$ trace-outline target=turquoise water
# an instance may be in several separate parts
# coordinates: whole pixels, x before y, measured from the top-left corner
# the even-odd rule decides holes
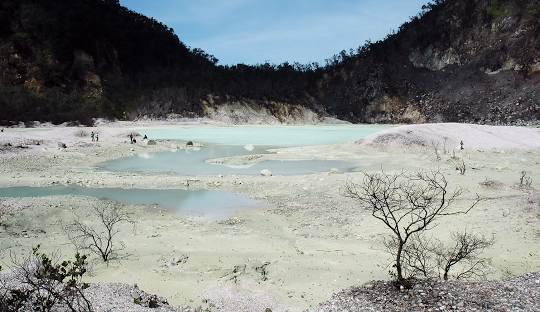
[[[229,166],[221,164],[210,164],[207,160],[226,157],[269,153],[268,149],[278,147],[330,144],[352,142],[388,127],[386,126],[358,126],[340,125],[336,126],[274,126],[202,127],[148,129],[140,132],[152,139],[189,140],[210,144],[202,148],[147,154],[140,154],[135,156],[111,161],[103,164],[100,169],[129,172],[171,172],[187,176],[204,175],[250,175],[259,174],[262,169],[269,169],[275,175],[298,175],[329,171],[334,168],[343,172],[356,170],[354,165],[346,161],[318,159],[261,161],[248,166]],[[173,213],[210,219],[224,219],[233,215],[240,210],[261,207],[262,203],[240,195],[226,192],[201,190],[193,191],[170,189],[165,190],[149,189],[93,188],[53,186],[49,187],[22,187],[0,188],[0,197],[39,197],[61,195],[87,196],[116,201],[121,203],[152,206],[156,205]],[[254,145],[249,151],[244,145]]]
[[[115,201],[126,204],[143,205],[157,205],[161,208],[175,214],[186,216],[199,217],[212,220],[221,220],[229,217],[242,210],[258,208],[264,205],[262,202],[256,201],[243,196],[228,192],[201,190],[158,189],[132,189],[110,188],[93,188],[57,186],[49,187],[16,187],[0,188],[0,197],[11,197],[15,198],[28,197],[63,196],[71,195],[78,196],[86,196]]]
[[[132,172],[169,172],[187,176],[230,175],[258,175],[262,169],[268,169],[275,175],[300,175],[327,172],[333,169],[343,172],[348,172],[356,170],[356,166],[346,161],[317,159],[291,160],[275,160],[256,162],[249,166],[231,166],[207,163],[207,160],[226,157],[267,153],[270,148],[344,143],[353,142],[389,127],[381,125],[334,125],[330,126],[246,126],[224,127],[191,127],[157,128],[142,130],[141,134],[146,134],[151,139],[181,140],[201,142],[211,144],[198,150],[183,150],[150,154],[142,154],[105,163],[100,168],[111,171]],[[255,150],[249,151],[243,148],[247,145],[252,145]]]
[[[329,171],[334,168],[342,172],[347,172],[355,170],[355,166],[349,162],[337,160],[274,160],[257,162],[250,166],[231,166],[209,163],[205,160],[240,155],[248,155],[266,153],[269,147],[256,147],[253,151],[249,151],[241,146],[219,145],[210,145],[197,150],[180,150],[173,152],[164,152],[139,155],[115,160],[104,163],[101,168],[109,171],[132,172],[170,172],[187,176],[238,175],[258,175],[262,169],[268,169],[275,175],[296,175],[309,174]]]
[[[329,126],[246,126],[224,127],[186,127],[164,128],[152,128],[139,131],[142,135],[146,134],[151,139],[186,140],[227,145],[244,145],[249,144],[271,146],[295,146],[318,145],[342,143],[354,142],[371,134],[389,128],[389,126],[383,125],[331,125]]]

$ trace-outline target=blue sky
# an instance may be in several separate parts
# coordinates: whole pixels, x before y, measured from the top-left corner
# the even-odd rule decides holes
[[[281,63],[285,61],[302,63],[321,62],[342,50],[355,49],[367,40],[378,40],[419,12],[427,0],[121,0],[122,5],[145,15],[152,17],[172,27],[181,40],[190,47],[202,49],[218,58],[221,64],[234,64],[238,63],[253,64],[269,61],[273,63]]]

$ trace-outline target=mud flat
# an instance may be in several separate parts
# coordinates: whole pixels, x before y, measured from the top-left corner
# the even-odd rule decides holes
[[[129,205],[137,222],[135,227],[122,227],[120,238],[126,245],[117,259],[106,265],[93,257],[89,281],[137,284],[141,289],[167,298],[171,304],[186,306],[212,305],[223,311],[246,311],[270,308],[274,311],[301,311],[329,299],[334,292],[372,280],[388,279],[386,256],[381,241],[387,231],[367,213],[358,209],[353,201],[343,197],[343,187],[347,180],[360,181],[361,172],[327,172],[305,175],[263,177],[255,176],[226,175],[187,177],[177,173],[111,172],[95,170],[101,163],[118,158],[186,148],[183,141],[157,140],[153,146],[138,138],[138,144],[129,144],[128,134],[156,124],[117,123],[91,128],[63,128],[7,129],[0,136],[0,187],[24,186],[76,185],[84,187],[159,189],[207,189],[233,192],[266,202],[266,208],[245,210],[227,219],[211,220],[174,215],[156,207]],[[540,149],[539,128],[489,127],[479,129],[472,125],[440,124],[407,126],[383,131],[356,143],[284,148],[264,156],[264,160],[279,159],[326,159],[347,161],[367,172],[383,169],[389,173],[404,170],[441,170],[452,185],[468,190],[458,204],[465,206],[477,194],[487,199],[467,215],[447,219],[433,231],[444,239],[451,230],[465,229],[495,237],[495,244],[485,254],[493,259],[490,279],[500,279],[540,270]],[[75,253],[62,228],[77,213],[86,214],[92,206],[105,204],[97,198],[77,196],[52,196],[41,198],[0,199],[1,209],[12,212],[2,222],[0,229],[0,257],[3,263],[9,263],[10,253],[26,253],[33,245],[40,244],[45,251],[58,251],[67,256]],[[533,181],[531,189],[517,186],[521,171],[526,171]],[[468,168],[464,176],[455,170],[455,158],[462,159]],[[243,163],[245,156],[220,159],[221,163]],[[92,131],[100,131],[100,142],[91,142],[88,135]],[[432,142],[440,142],[437,159]],[[460,149],[459,142],[464,141],[464,150]],[[67,148],[59,147],[58,142],[64,143]]]

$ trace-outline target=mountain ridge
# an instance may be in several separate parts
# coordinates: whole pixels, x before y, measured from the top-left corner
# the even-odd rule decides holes
[[[308,110],[320,116],[330,116],[354,122],[432,122],[451,121],[485,123],[533,123],[539,120],[540,64],[540,0],[437,0],[425,6],[422,12],[381,41],[367,43],[352,54],[343,51],[328,62],[327,66],[292,64],[219,66],[216,58],[201,50],[188,48],[168,26],[123,7],[115,0],[5,0],[0,5],[0,104],[0,123],[37,120],[58,123],[66,121],[92,122],[93,117],[133,119],[143,116],[160,118],[172,114],[187,117],[204,116],[224,105],[232,107],[258,107],[284,122]]]
[[[523,0],[493,1],[484,0],[452,1],[435,1],[427,6],[423,12],[382,41],[364,46],[359,54],[348,58],[329,71],[327,81],[338,80],[325,89],[328,93],[322,96],[328,104],[336,98],[343,100],[335,104],[347,107],[336,110],[354,112],[360,115],[360,121],[382,122],[397,121],[407,122],[448,121],[487,123],[514,123],[526,120],[538,119],[540,110],[539,96],[540,45],[540,2]]]

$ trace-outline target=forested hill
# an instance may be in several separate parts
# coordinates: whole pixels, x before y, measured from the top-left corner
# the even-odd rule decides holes
[[[448,0],[435,2],[424,7],[424,11],[384,40],[374,43],[368,43],[353,55],[342,54],[319,82],[318,100],[330,111],[336,112],[339,117],[358,121],[405,122],[443,121],[492,123],[519,123],[523,121],[540,120],[540,0]]]
[[[122,7],[114,0],[1,0],[0,8],[0,122],[37,120],[54,122],[75,121],[89,123],[92,116],[131,119],[144,115],[163,116],[173,113],[183,116],[200,116],[206,114],[209,108],[234,103],[265,108],[280,119],[285,119],[301,108],[308,108],[322,115],[329,115],[356,122],[470,121],[488,123],[540,120],[540,0],[458,0],[436,1],[390,36],[379,42],[366,44],[352,53],[341,52],[323,66],[291,64],[223,67],[217,65],[217,60],[203,51],[186,47],[175,34],[183,34],[181,29],[173,30],[163,24]]]
[[[0,7],[0,122],[35,120],[59,122],[74,120],[88,123],[91,117],[133,118],[143,114],[158,116],[175,113],[185,116],[194,116],[203,114],[204,105],[218,105],[223,102],[239,100],[252,100],[254,105],[269,106],[272,111],[283,102],[309,106],[307,94],[308,84],[313,85],[312,72],[306,74],[301,67],[284,64],[279,66],[263,65],[256,67],[239,65],[229,68],[215,66],[217,60],[203,51],[186,47],[169,27],[119,5],[117,0],[1,0]]]

